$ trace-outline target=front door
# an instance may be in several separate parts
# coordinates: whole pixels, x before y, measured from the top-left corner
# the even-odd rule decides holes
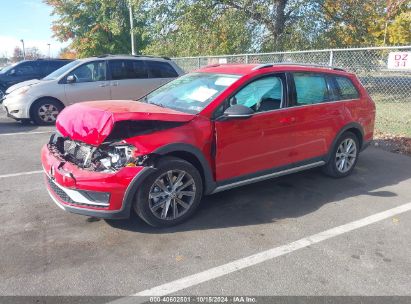
[[[245,86],[229,99],[229,104],[241,104],[251,108],[256,112],[252,117],[245,119],[215,120],[216,142],[216,180],[219,182],[253,174],[258,174],[268,170],[287,165],[292,163],[295,143],[294,137],[289,135],[293,128],[293,119],[287,116],[289,109],[285,108],[286,92],[285,78],[283,74],[275,74],[262,77],[253,81]]]
[[[95,61],[83,64],[68,74],[75,77],[75,82],[64,84],[67,103],[70,104],[83,101],[104,100],[110,100],[110,87],[106,79],[106,64],[104,60],[99,61]]]

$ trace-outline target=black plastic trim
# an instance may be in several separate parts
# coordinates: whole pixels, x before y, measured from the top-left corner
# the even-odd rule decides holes
[[[135,195],[139,187],[146,177],[157,169],[150,167],[144,167],[132,180],[127,188],[123,198],[122,205],[121,209],[112,211],[110,210],[93,210],[84,208],[80,208],[62,204],[55,198],[55,196],[49,188],[47,187],[49,193],[52,198],[57,205],[66,211],[73,213],[82,215],[92,217],[107,219],[122,219],[129,218],[132,205],[133,205]],[[48,178],[47,173],[45,178]]]
[[[213,176],[212,171],[208,162],[201,151],[197,148],[189,144],[183,143],[175,143],[166,145],[157,149],[157,150],[153,151],[153,154],[165,155],[174,152],[187,152],[195,156],[200,163],[202,167],[204,175],[204,194],[208,194],[212,192],[216,186]]]
[[[122,210],[123,214],[127,217],[131,216],[130,215],[131,208],[133,204],[135,197],[135,195],[137,191],[146,177],[147,177],[151,174],[157,170],[153,167],[144,167],[132,180],[127,188],[127,189],[124,195],[122,205]]]
[[[332,151],[333,151],[338,140],[344,132],[348,131],[350,129],[356,129],[361,132],[362,138],[358,139],[360,140],[360,151],[362,151],[364,146],[364,131],[362,127],[359,123],[353,122],[352,122],[343,127],[336,135],[327,155],[326,159],[327,163],[329,159],[330,159]]]
[[[287,165],[276,167],[270,169],[264,170],[249,174],[217,182],[217,186],[219,187],[251,179],[256,178],[262,176],[271,174],[299,167],[322,161],[325,161],[326,157],[326,155],[318,157],[317,157],[302,161],[293,163],[291,163]]]

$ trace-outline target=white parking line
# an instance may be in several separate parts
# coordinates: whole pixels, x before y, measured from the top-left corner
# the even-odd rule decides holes
[[[161,285],[134,294],[131,296],[165,296],[176,292],[223,276],[251,266],[256,265],[275,258],[326,240],[386,219],[391,217],[411,210],[411,202],[355,221],[312,235],[282,246],[274,248],[219,266]],[[136,303],[137,298],[123,298],[110,303]]]
[[[20,176],[36,174],[39,174],[43,172],[42,170],[38,171],[33,171],[17,173],[10,174],[0,175],[0,179],[3,178],[15,177]]]
[[[8,133],[0,134],[0,136],[7,136],[24,135],[41,134],[53,133],[55,131],[36,131],[34,132],[22,132],[12,133]]]

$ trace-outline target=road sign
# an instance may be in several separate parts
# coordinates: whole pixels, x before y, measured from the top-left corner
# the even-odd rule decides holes
[[[388,69],[405,70],[411,70],[411,52],[391,52],[390,54],[389,52],[388,63]]]

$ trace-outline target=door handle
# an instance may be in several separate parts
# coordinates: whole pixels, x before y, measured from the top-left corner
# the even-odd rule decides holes
[[[112,81],[111,86],[117,86],[120,84],[117,82],[113,82]]]
[[[281,124],[291,124],[296,122],[296,118],[294,117],[283,117],[285,118],[281,118],[280,121]]]
[[[102,87],[106,87],[108,85],[106,84],[100,84],[97,86]]]

